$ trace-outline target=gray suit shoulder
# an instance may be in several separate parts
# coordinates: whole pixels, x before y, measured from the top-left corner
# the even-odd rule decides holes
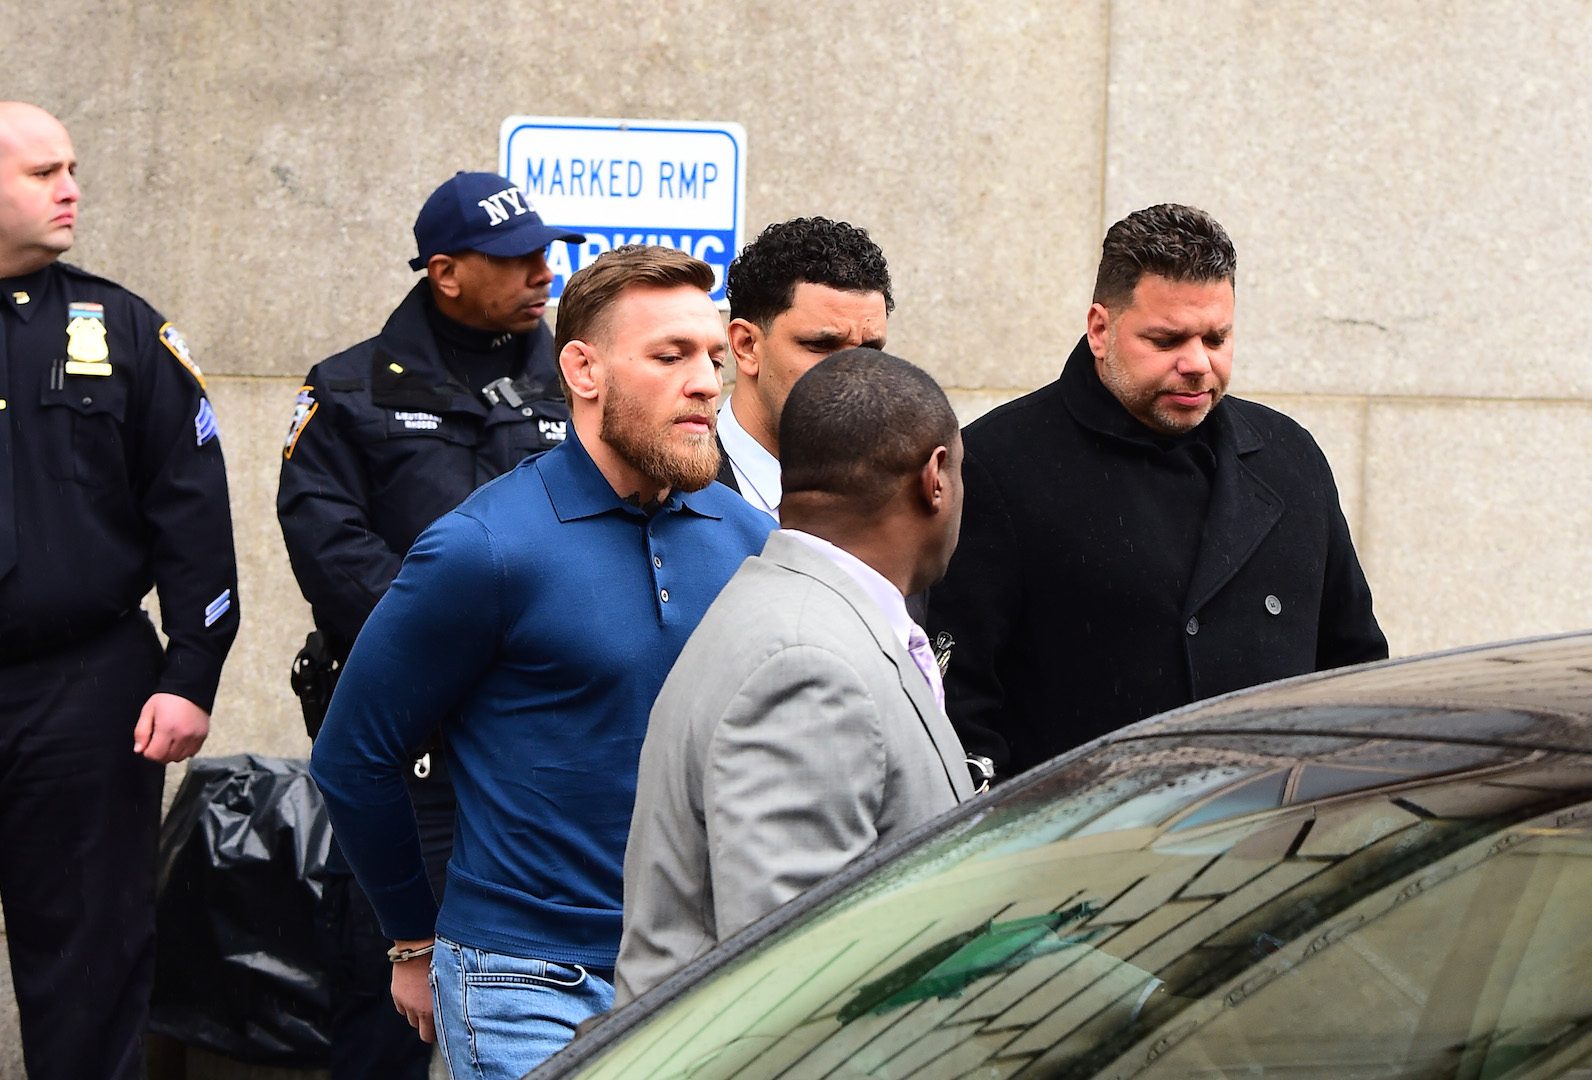
[[[720,609],[720,617],[728,621],[731,633],[744,629],[745,636],[731,640],[757,640],[766,645],[766,655],[792,645],[815,645],[821,647],[855,639],[854,635],[839,632],[849,605],[846,599],[824,582],[759,556],[747,561],[725,589],[715,607]]]

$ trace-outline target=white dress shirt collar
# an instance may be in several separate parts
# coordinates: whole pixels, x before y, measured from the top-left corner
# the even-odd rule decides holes
[[[722,407],[718,416],[718,436],[746,502],[778,519],[778,510],[782,495],[780,467],[778,460],[741,426],[734,413],[732,400]]]

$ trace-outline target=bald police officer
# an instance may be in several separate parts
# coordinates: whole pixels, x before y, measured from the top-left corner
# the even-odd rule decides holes
[[[144,301],[114,283],[58,261],[73,242],[79,197],[73,143],[60,121],[32,104],[0,101],[0,880],[26,1067],[32,1079],[142,1076],[142,1039],[153,972],[155,858],[164,765],[193,756],[204,742],[221,668],[238,626],[236,571],[223,458],[204,379],[177,330]],[[163,648],[139,601],[157,587],[168,644]]]

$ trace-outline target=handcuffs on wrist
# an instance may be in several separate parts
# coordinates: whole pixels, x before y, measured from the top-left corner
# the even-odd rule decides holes
[[[386,955],[389,961],[396,964],[431,954],[434,950],[435,942],[419,947],[402,947],[394,946],[388,950]]]

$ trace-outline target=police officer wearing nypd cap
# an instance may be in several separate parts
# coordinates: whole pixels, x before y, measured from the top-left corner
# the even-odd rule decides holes
[[[143,1076],[143,1039],[154,960],[156,850],[164,766],[195,755],[205,740],[221,669],[238,627],[236,570],[223,457],[202,376],[179,333],[143,300],[114,283],[58,261],[73,243],[79,197],[72,142],[61,122],[33,104],[0,101],[0,885],[27,1072],[32,1079]],[[165,648],[139,603],[153,586],[159,592]]]
[[[312,736],[324,715],[336,674],[369,614],[390,584],[411,544],[434,519],[451,510],[480,485],[564,440],[569,413],[559,386],[551,335],[543,320],[553,276],[545,252],[551,242],[583,243],[584,236],[546,225],[520,190],[495,173],[459,172],[430,194],[413,225],[419,252],[409,266],[425,272],[377,335],[315,365],[299,391],[283,452],[277,510],[295,576],[312,609],[316,630],[295,662],[294,679]],[[333,1077],[425,1077],[431,1049],[392,1007],[387,944],[364,897],[341,865],[329,904],[333,924]],[[454,799],[441,754],[419,746],[408,779],[433,888],[440,895],[452,842]]]

